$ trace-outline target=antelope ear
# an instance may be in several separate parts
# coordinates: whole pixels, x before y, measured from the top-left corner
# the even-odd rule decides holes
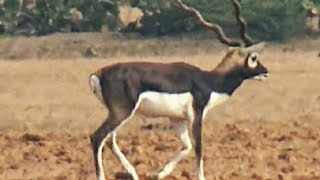
[[[259,52],[263,52],[264,48],[266,44],[265,42],[261,42],[257,44],[255,44],[253,45],[245,48],[241,48],[241,51],[245,53]]]

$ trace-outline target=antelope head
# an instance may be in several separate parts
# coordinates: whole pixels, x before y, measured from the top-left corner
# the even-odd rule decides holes
[[[223,44],[227,45],[230,47],[227,53],[220,64],[213,71],[223,72],[232,71],[240,71],[244,79],[253,79],[260,80],[265,79],[268,75],[268,71],[259,61],[259,53],[263,50],[265,46],[265,42],[255,43],[247,33],[247,24],[245,20],[241,16],[240,10],[242,8],[237,0],[231,0],[234,7],[234,12],[236,20],[239,26],[239,30],[240,38],[242,42],[234,40],[226,36],[223,30],[220,25],[211,22],[207,22],[203,17],[199,11],[194,8],[190,7],[185,4],[180,0],[175,0],[180,7],[189,14],[204,28],[215,32],[219,41]]]

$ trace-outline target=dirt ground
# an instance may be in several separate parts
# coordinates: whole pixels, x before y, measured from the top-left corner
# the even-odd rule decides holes
[[[209,116],[204,123],[204,166],[207,179],[242,180],[254,179],[259,180],[320,180],[320,60],[315,49],[298,48],[288,49],[269,47],[261,56],[261,62],[268,67],[271,73],[269,78],[262,82],[246,81],[227,102],[209,112]],[[207,54],[188,55],[178,54],[170,57],[152,56],[145,57],[93,58],[87,59],[78,57],[67,61],[57,58],[42,62],[36,57],[18,61],[4,59],[0,61],[0,179],[6,180],[15,179],[72,179],[95,179],[93,161],[90,147],[89,136],[102,122],[108,113],[97,99],[89,92],[88,75],[99,67],[117,62],[139,61],[168,62],[184,61],[205,69],[212,69],[220,60],[227,50],[221,47],[222,51],[213,51]],[[142,180],[146,179],[145,174],[159,170],[181,147],[179,140],[174,136],[166,119],[162,118],[142,120],[137,118],[131,120],[121,128],[118,137],[119,146],[135,167]],[[196,179],[194,151],[178,165],[168,180],[182,179]],[[104,152],[104,162],[107,179],[121,179],[120,174],[125,170],[107,147]]]

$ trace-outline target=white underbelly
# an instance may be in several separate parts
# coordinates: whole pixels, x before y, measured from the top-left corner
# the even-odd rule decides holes
[[[154,92],[149,91],[141,94],[137,103],[136,106],[134,113],[140,114],[145,116],[154,117],[165,117],[181,119],[187,119],[192,118],[193,114],[193,98],[191,94],[189,93],[174,94]]]
[[[133,115],[137,114],[150,117],[167,117],[177,119],[188,119],[193,121],[194,117],[193,100],[193,96],[189,93],[173,94],[148,91],[141,94],[134,110],[132,114]],[[202,119],[206,119],[206,116],[209,110],[222,103],[228,99],[229,95],[221,93],[212,92],[209,99],[207,104],[204,109]]]

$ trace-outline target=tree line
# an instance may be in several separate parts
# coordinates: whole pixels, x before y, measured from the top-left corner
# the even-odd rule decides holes
[[[57,32],[95,32],[105,28],[109,31],[137,32],[144,36],[150,36],[177,35],[190,32],[201,32],[202,30],[193,20],[190,16],[183,11],[179,9],[174,0],[0,0],[0,34],[9,35],[45,35]],[[249,0],[241,0],[241,11],[242,15],[247,21],[249,33],[255,38],[263,40],[287,40],[293,37],[305,36],[305,27],[306,9],[311,6],[316,7],[320,5],[319,0],[269,0],[265,1]],[[233,13],[233,8],[231,2],[227,0],[182,0],[187,4],[199,10],[208,21],[220,24],[224,29],[226,33],[232,36],[237,36],[238,31]],[[144,16],[139,21],[139,27],[136,22],[127,26],[121,21],[119,7],[126,5],[140,9]]]

